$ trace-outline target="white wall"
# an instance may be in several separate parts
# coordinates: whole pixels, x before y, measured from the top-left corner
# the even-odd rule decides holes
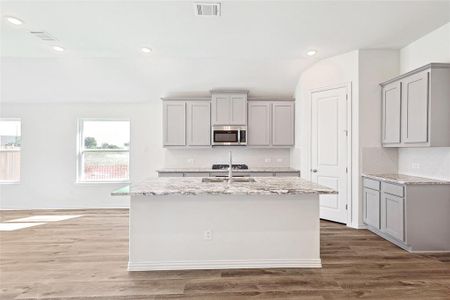
[[[310,144],[311,120],[311,109],[310,92],[315,89],[345,84],[351,84],[351,95],[353,110],[358,111],[358,91],[359,87],[358,68],[358,63],[359,55],[358,51],[354,51],[319,61],[301,75],[296,91],[295,97],[297,102],[296,105],[296,146],[292,153],[292,161],[295,167],[300,167],[302,178],[311,179]],[[359,211],[359,199],[357,186],[352,187],[352,216],[354,216],[351,226],[358,227]],[[352,128],[353,134],[352,147],[357,148],[359,143],[357,123],[357,114],[352,116]],[[356,182],[359,172],[359,167],[358,150],[353,156],[355,162],[352,166],[352,172]],[[296,156],[300,156],[299,160]]]
[[[380,50],[359,50],[359,111],[360,171],[363,173],[393,173],[397,172],[398,164],[398,153],[397,149],[387,148],[383,148],[381,144],[381,130],[382,108],[381,95],[379,83],[387,80],[397,75],[399,68],[399,50]]]
[[[170,150],[162,148],[161,101],[157,100],[149,103],[121,104],[59,104],[53,103],[23,104],[1,103],[0,108],[0,117],[20,117],[22,121],[22,141],[21,182],[17,184],[0,185],[0,208],[17,209],[46,208],[88,208],[111,207],[129,207],[128,197],[111,197],[109,192],[125,184],[76,184],[76,148],[77,118],[128,118],[131,122],[130,177],[132,183],[157,175],[156,170],[165,167],[209,166],[213,163],[226,162],[227,149],[233,149],[235,163],[246,163],[252,166],[289,166],[290,162],[289,149],[276,149],[270,150],[238,148],[234,147],[192,150]]]
[[[297,120],[301,120],[296,124],[298,142],[292,153],[291,160],[295,167],[300,167],[302,171],[302,177],[310,179],[310,148],[311,116],[310,90],[339,85],[347,83],[351,84],[352,113],[351,117],[352,127],[352,186],[351,190],[352,202],[352,220],[349,225],[353,227],[362,227],[361,173],[395,172],[397,168],[397,151],[392,149],[385,149],[381,147],[381,104],[379,83],[397,74],[399,67],[399,53],[395,50],[358,50],[320,61],[303,73],[299,81],[296,92],[297,110]]]
[[[448,23],[411,43],[400,50],[400,73],[404,73],[432,62],[450,62],[450,21]]]
[[[433,31],[405,47],[400,50],[400,69],[401,73],[407,72],[431,62],[450,62],[450,22],[445,25]],[[434,178],[439,179],[450,180],[450,147],[440,147],[438,148],[405,148],[399,149],[399,172],[404,174]]]

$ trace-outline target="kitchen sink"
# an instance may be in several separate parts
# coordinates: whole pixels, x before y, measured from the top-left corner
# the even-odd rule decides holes
[[[228,177],[204,177],[206,178],[202,178],[202,182],[209,183],[213,183],[226,182],[230,181]],[[250,177],[233,177],[231,180],[231,182],[255,182],[255,179]]]

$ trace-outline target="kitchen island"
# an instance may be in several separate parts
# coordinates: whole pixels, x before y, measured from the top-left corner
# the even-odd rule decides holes
[[[152,178],[140,183],[117,190],[112,195],[130,195],[129,261],[128,268],[131,271],[196,269],[255,268],[314,268],[321,267],[320,251],[319,194],[337,193],[332,190],[297,177],[252,177],[253,182],[240,182],[245,180],[210,182],[203,182],[202,178]]]

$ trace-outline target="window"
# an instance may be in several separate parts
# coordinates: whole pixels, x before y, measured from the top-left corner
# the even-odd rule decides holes
[[[20,167],[21,145],[21,121],[18,119],[0,119],[0,183],[12,183],[20,181]]]
[[[121,120],[79,120],[79,138],[78,171],[78,182],[108,182],[125,181],[129,180],[129,151],[130,129],[130,122]]]

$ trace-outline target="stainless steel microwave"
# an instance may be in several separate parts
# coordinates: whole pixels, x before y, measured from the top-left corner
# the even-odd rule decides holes
[[[247,145],[247,126],[216,126],[218,125],[212,127],[212,145]]]

